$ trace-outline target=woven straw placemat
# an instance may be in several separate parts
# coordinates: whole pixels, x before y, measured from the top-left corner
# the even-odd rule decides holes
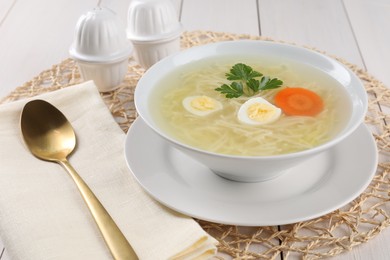
[[[356,199],[341,209],[316,219],[284,226],[254,227],[240,227],[199,221],[200,225],[220,242],[218,247],[220,255],[216,258],[255,259],[275,259],[282,255],[284,259],[315,259],[339,254],[371,239],[390,225],[390,161],[385,161],[380,157],[377,172],[369,187]],[[360,77],[364,84],[369,95],[369,109],[366,119],[366,124],[372,128],[380,155],[390,156],[390,129],[385,122],[390,122],[390,114],[382,111],[390,111],[390,91],[380,82],[363,70],[343,60],[333,57],[346,65]],[[68,59],[41,73],[30,81],[17,88],[4,99],[0,103],[9,102],[62,88],[82,82],[76,65],[73,60]],[[142,68],[138,66],[134,60],[130,59],[127,74],[124,81],[117,90],[107,93],[101,93],[102,97],[120,126],[126,132],[137,116],[133,101],[133,94],[137,82],[144,72]],[[272,41],[272,39],[262,37],[246,35],[236,35],[204,31],[182,33],[182,48],[186,48],[213,42],[242,39],[263,40]]]

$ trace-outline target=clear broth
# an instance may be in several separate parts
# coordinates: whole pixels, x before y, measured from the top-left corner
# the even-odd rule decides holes
[[[208,151],[224,154],[247,156],[267,156],[297,152],[315,147],[328,141],[340,131],[346,124],[351,113],[351,102],[345,89],[340,83],[325,73],[302,63],[286,60],[263,57],[225,57],[211,58],[193,62],[173,71],[162,79],[151,97],[149,104],[154,118],[159,126],[173,138],[188,145]],[[318,115],[314,117],[292,116],[283,115],[274,123],[258,126],[247,125],[239,122],[237,118],[237,112],[241,104],[254,96],[229,99],[214,89],[225,83],[229,83],[225,75],[235,63],[244,63],[267,76],[280,78],[283,82],[283,87],[301,87],[309,89],[320,95],[324,102],[324,110]],[[182,105],[182,101],[186,96],[207,95],[223,103],[223,109],[205,117],[196,116],[188,112]],[[257,94],[274,104],[274,97],[282,88],[267,90]]]

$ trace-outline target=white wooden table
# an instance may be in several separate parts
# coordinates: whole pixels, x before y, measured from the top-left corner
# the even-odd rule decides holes
[[[337,56],[368,70],[375,77],[390,87],[390,0],[196,0],[172,0],[176,6],[184,30],[210,30],[220,32],[268,36],[277,39],[317,48]],[[98,0],[34,0],[0,0],[0,98],[5,96],[16,87],[29,80],[34,76],[67,58],[69,47],[72,41],[75,24],[80,15],[97,5]],[[351,251],[335,257],[333,259],[375,260],[390,259],[390,229],[387,229],[374,239],[360,246],[356,247]],[[125,25],[129,0],[104,1],[100,4],[116,11]],[[8,260],[7,253],[0,241],[0,260]]]

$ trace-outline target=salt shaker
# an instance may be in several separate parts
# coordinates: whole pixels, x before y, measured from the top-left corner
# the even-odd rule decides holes
[[[116,89],[123,80],[127,72],[128,64],[128,60],[132,52],[132,46],[126,35],[126,30],[119,22],[115,13],[110,9],[101,7],[97,7],[80,16],[75,29],[75,34],[73,43],[69,51],[71,57],[76,60],[83,80],[93,80],[100,92],[106,92]]]
[[[143,68],[147,69],[163,58],[169,55],[180,51],[180,36],[182,28],[180,23],[178,20],[178,16],[171,0],[132,0],[128,8],[127,25],[127,37],[132,42],[134,49],[134,56],[136,60]]]

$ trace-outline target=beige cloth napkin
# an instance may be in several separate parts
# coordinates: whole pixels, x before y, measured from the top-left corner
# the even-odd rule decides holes
[[[146,194],[136,182],[126,164],[124,157],[124,141],[125,135],[116,123],[101,98],[92,81],[39,96],[34,98],[44,99],[59,108],[71,122],[76,132],[78,147],[69,159],[71,163],[106,208],[133,247],[140,259],[168,259],[176,257],[180,259],[201,259],[211,257],[216,251],[216,241],[211,237],[192,219],[165,208]],[[36,159],[25,147],[20,135],[19,124],[20,112],[27,100],[23,100],[0,106],[0,236],[11,259],[33,260],[56,259],[91,259],[95,260],[112,258],[82,198],[72,180],[60,165]]]

